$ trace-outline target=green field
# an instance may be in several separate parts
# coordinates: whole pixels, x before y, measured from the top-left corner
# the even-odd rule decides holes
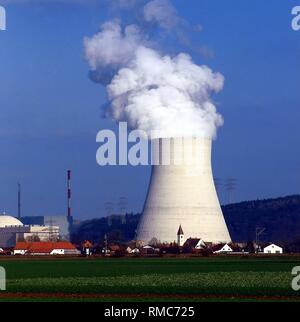
[[[97,301],[156,300],[166,301],[203,300],[300,300],[300,292],[293,291],[291,287],[292,276],[291,271],[294,266],[300,266],[300,257],[258,258],[215,257],[213,258],[155,258],[89,259],[85,258],[71,259],[4,259],[0,259],[0,265],[7,270],[7,292],[0,292],[0,300],[46,300],[93,300]]]

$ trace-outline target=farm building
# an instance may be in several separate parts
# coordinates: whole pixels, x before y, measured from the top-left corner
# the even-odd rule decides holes
[[[68,242],[18,242],[15,248],[14,249],[14,255],[79,255],[80,251],[77,250],[75,246]]]
[[[266,254],[282,254],[283,252],[283,248],[278,246],[274,244],[272,244],[268,246],[263,249],[263,252]]]
[[[212,247],[212,250],[214,254],[219,254],[224,253],[233,252],[233,248],[231,247],[227,244],[218,244],[220,245],[216,245]]]
[[[193,249],[199,250],[205,248],[206,246],[206,245],[202,239],[196,238],[189,238],[189,240],[188,238],[184,244],[184,246],[188,246],[192,248]]]

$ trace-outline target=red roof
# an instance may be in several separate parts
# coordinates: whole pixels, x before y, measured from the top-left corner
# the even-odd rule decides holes
[[[73,245],[69,242],[18,242],[16,245],[15,250],[26,250],[32,253],[50,253],[55,249],[61,249],[74,250],[76,249],[74,245]]]
[[[120,247],[117,245],[113,245],[109,246],[109,249],[112,251],[116,251],[120,250]]]
[[[93,245],[90,241],[86,240],[83,242],[83,247],[86,248],[92,248],[93,246]]]

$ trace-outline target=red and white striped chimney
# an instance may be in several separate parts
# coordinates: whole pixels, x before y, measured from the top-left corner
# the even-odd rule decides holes
[[[68,170],[67,173],[67,217],[70,218],[71,218],[71,170]]]

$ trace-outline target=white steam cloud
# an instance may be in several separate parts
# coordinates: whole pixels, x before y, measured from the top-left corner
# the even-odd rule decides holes
[[[130,25],[122,28],[120,21],[114,20],[102,25],[100,32],[90,38],[84,39],[85,56],[90,66],[92,79],[106,86],[109,102],[108,115],[117,121],[127,121],[131,128],[142,130],[152,137],[154,132],[160,137],[171,137],[194,136],[210,138],[215,138],[217,127],[223,125],[223,120],[210,97],[212,93],[217,93],[223,88],[224,78],[220,73],[214,73],[209,67],[196,65],[189,55],[181,53],[174,57],[162,54],[150,46],[138,25]],[[174,20],[177,16],[176,11],[167,0],[154,0],[147,3],[143,9],[145,22],[154,22],[164,29],[170,29]],[[162,15],[161,8],[168,8]]]
[[[155,0],[148,2],[144,7],[143,12],[145,21],[148,22],[156,23],[161,27],[167,30],[171,30],[173,28],[178,24],[181,19],[179,18],[175,9],[169,0]]]
[[[138,47],[142,42],[139,29],[136,25],[127,25],[123,31],[118,20],[105,22],[101,27],[101,31],[91,38],[85,38],[84,42],[85,48],[85,54],[92,70],[103,68],[109,65],[112,67],[119,67],[125,65],[132,60]]]

